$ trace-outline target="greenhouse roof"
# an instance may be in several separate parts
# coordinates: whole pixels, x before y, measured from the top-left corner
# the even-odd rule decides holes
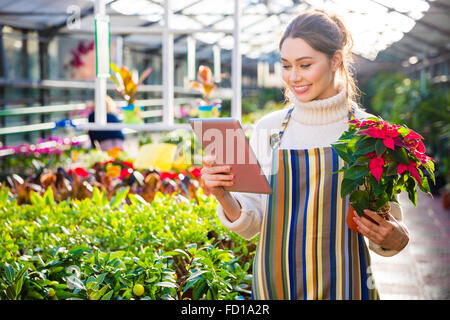
[[[355,1],[339,0],[241,0],[241,54],[254,59],[277,51],[278,42],[285,27],[296,14],[311,8],[319,8],[336,13],[343,17],[344,21],[354,38],[354,53],[371,60],[375,59],[380,51],[386,50],[396,57],[403,59],[431,50],[449,50],[450,25],[448,19],[450,0],[361,0]],[[0,24],[9,25],[15,27],[59,33],[71,33],[83,35],[87,32],[92,33],[94,28],[94,0],[0,0]],[[196,32],[191,35],[199,41],[208,44],[217,44],[224,49],[232,49],[233,45],[232,28],[233,30],[234,1],[198,0],[172,1],[173,16],[171,28],[180,30],[189,29],[197,30],[214,29],[219,32]],[[144,27],[149,30],[160,30],[164,23],[164,0],[106,0],[107,6],[106,13],[110,16],[112,34],[120,34],[125,28]],[[125,42],[138,44],[147,49],[157,49],[161,47],[161,34],[136,34],[124,31]],[[186,35],[181,32],[175,36],[175,53],[186,52]]]

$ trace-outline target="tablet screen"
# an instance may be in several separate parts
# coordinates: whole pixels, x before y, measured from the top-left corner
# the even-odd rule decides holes
[[[218,118],[210,119],[195,118],[190,120],[191,125],[196,135],[201,142],[206,156],[215,155],[217,165],[227,164],[231,166],[231,171],[234,176],[234,185],[230,187],[224,187],[227,191],[258,193],[272,193],[270,186],[253,151],[250,146],[247,138],[238,120],[231,118]]]

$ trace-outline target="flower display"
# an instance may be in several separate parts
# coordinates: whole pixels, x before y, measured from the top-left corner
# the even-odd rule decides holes
[[[402,191],[406,191],[411,202],[416,206],[417,202],[417,186],[425,193],[431,194],[428,182],[428,176],[435,184],[434,171],[434,159],[425,154],[425,147],[422,141],[423,137],[405,126],[391,124],[379,118],[372,117],[365,120],[352,119],[349,123],[349,127],[332,147],[345,162],[346,166],[334,173],[344,172],[341,188],[341,196],[344,197],[350,194],[350,203],[359,216],[363,216],[363,209],[369,209],[381,214],[389,211],[389,202],[397,202],[396,195]],[[424,175],[423,169],[427,172]]]

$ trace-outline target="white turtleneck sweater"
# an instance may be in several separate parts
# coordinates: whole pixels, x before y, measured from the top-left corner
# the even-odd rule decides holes
[[[348,127],[348,109],[346,105],[346,97],[345,90],[341,90],[338,94],[327,99],[310,101],[305,103],[299,101],[292,95],[288,96],[292,103],[287,108],[267,114],[257,122],[250,140],[250,145],[254,151],[265,175],[269,177],[272,159],[272,152],[269,142],[269,138],[272,133],[279,131],[286,114],[291,107],[295,107],[281,140],[280,149],[307,149],[319,147],[329,147],[338,140],[341,135]],[[229,221],[223,212],[223,207],[219,204],[217,208],[218,217],[225,227],[247,239],[251,239],[260,232],[262,218],[266,213],[266,206],[269,195],[231,192],[242,208],[240,217],[233,222]],[[370,242],[369,248],[379,254],[385,256],[391,256],[399,252],[394,250],[385,250]],[[397,203],[391,202],[391,213],[397,221],[402,221],[402,212],[400,207]],[[361,119],[373,116],[354,105],[356,118]]]

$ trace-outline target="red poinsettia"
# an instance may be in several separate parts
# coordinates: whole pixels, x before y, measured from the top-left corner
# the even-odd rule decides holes
[[[362,121],[357,119],[349,120],[349,129],[342,134],[337,143],[331,145],[337,154],[349,165],[341,169],[337,172],[344,172],[341,188],[341,196],[344,197],[350,194],[349,202],[361,217],[365,209],[381,212],[385,212],[389,207],[388,202],[397,201],[395,196],[403,190],[407,191],[409,199],[416,205],[416,183],[424,193],[432,194],[428,183],[430,177],[434,183],[434,160],[426,154],[422,136],[405,126],[393,125],[379,118],[373,117]],[[428,173],[429,177],[425,176],[422,171],[424,168]],[[364,189],[359,188],[364,185]]]
[[[380,121],[379,125],[375,126],[369,126],[369,128],[360,131],[360,134],[364,134],[374,138],[382,139],[385,146],[390,149],[394,150],[395,148],[394,138],[398,137],[400,134],[396,126],[392,126],[383,121]],[[368,120],[366,123],[362,122],[361,125],[365,125],[369,123]],[[370,122],[371,125],[374,122]]]
[[[406,164],[400,163],[398,165],[398,174],[400,175],[407,170],[420,185],[421,186],[422,186],[422,182],[419,174],[417,169],[417,165],[415,161],[411,160],[409,160],[409,165],[404,165]]]
[[[375,157],[370,160],[369,168],[371,173],[375,177],[378,182],[380,182],[381,177],[383,173],[383,167],[385,164],[385,162],[383,158],[381,157]]]

